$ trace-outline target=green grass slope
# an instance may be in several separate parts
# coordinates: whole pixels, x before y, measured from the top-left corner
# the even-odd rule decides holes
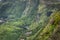
[[[55,4],[54,6],[50,5],[52,6],[48,6],[44,4],[40,4],[40,0],[4,0],[6,1],[3,0],[1,1],[0,2],[0,40],[23,40],[21,39],[28,40],[51,40],[49,39],[53,40],[54,33],[55,34],[58,30],[57,31],[59,24],[60,20],[59,16],[60,18],[60,11],[55,11],[58,9]],[[51,37],[52,35],[52,39]]]

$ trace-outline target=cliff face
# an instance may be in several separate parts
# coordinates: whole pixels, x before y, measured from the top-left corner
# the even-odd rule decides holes
[[[46,0],[45,1],[43,0],[1,0],[0,3],[0,40],[56,40],[60,40],[59,37],[60,39],[59,34],[59,32],[60,18],[59,19],[60,15],[60,6],[58,5],[60,5],[58,1],[53,2],[55,1],[51,2],[55,4],[45,4],[46,2]],[[55,34],[57,38],[58,39],[55,39]],[[51,0],[47,0],[49,1]]]

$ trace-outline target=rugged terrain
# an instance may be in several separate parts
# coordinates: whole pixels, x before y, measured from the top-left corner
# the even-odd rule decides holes
[[[60,40],[60,1],[58,0],[0,0],[0,40]]]

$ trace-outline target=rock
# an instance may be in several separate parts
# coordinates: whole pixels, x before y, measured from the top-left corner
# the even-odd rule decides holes
[[[0,19],[0,24],[4,23],[6,20],[2,19]]]
[[[47,12],[47,16],[49,17],[52,13],[51,11],[49,12]]]
[[[21,39],[19,40],[23,40],[25,39]]]
[[[54,19],[53,18],[50,20],[50,24],[54,24]]]
[[[24,34],[27,36],[30,36],[32,33],[32,31],[28,31]]]

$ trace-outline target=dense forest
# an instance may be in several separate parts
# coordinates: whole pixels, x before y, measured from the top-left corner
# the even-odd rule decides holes
[[[0,0],[0,40],[60,40],[60,0]]]

